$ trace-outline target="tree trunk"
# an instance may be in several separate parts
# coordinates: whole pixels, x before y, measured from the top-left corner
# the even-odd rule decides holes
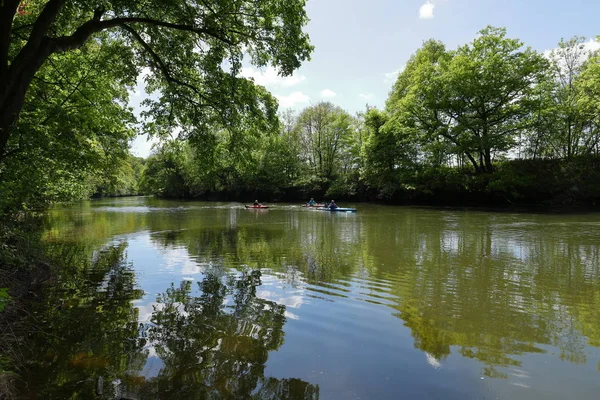
[[[491,150],[489,149],[485,149],[484,154],[485,164],[485,168],[486,172],[491,173],[494,171],[491,158]]]
[[[474,167],[476,172],[478,174],[482,172],[480,167],[475,159],[471,154],[467,152],[465,154]]]
[[[0,162],[6,155],[8,142],[18,120],[20,112],[24,104],[27,91],[36,73],[48,57],[52,52],[52,45],[47,41],[43,41],[40,45],[35,53],[28,56],[23,68],[17,71],[10,69],[0,75],[0,87],[2,91],[0,94]]]

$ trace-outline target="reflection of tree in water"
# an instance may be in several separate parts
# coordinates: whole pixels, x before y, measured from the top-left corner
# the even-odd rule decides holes
[[[564,236],[537,228],[520,231],[520,237],[515,240],[513,230],[496,228],[488,215],[479,216],[474,220],[468,214],[462,214],[451,226],[443,224],[426,229],[408,217],[403,225],[384,225],[368,235],[366,245],[373,250],[373,267],[369,268],[371,276],[382,278],[390,277],[397,282],[389,291],[400,299],[393,307],[397,315],[411,331],[415,346],[434,358],[437,365],[454,351],[465,357],[476,359],[484,364],[483,373],[491,377],[506,377],[501,368],[521,366],[523,354],[546,353],[544,346],[554,346],[562,360],[580,364],[587,363],[587,345],[600,346],[600,328],[600,298],[597,294],[600,265],[595,236],[574,236],[565,232]],[[395,237],[395,244],[386,252],[377,248],[382,243],[389,244],[388,237]],[[420,234],[400,235],[404,230],[413,230]],[[386,270],[390,259],[394,259],[393,268]]]
[[[65,248],[53,249],[55,257],[62,253],[69,261],[64,264],[57,282],[44,293],[41,301],[30,305],[32,332],[24,341],[19,351],[29,360],[21,374],[23,395],[27,397],[49,399],[86,398],[115,398],[118,390],[112,381],[118,379],[124,381],[135,379],[128,372],[142,369],[147,356],[141,352],[141,343],[138,339],[137,309],[133,307],[133,300],[140,298],[143,293],[135,287],[135,277],[130,265],[126,263],[124,253],[127,244],[121,244],[99,251],[90,264],[89,249],[69,245]]]
[[[260,285],[260,271],[253,271],[236,278],[230,276],[225,279],[209,274],[198,284],[201,294],[195,298],[192,294],[192,283],[184,280],[179,288],[172,287],[160,297],[151,321],[157,325],[151,330],[149,338],[164,366],[157,377],[149,379],[139,391],[142,398],[203,399],[238,399],[246,398],[269,399],[316,399],[320,396],[318,387],[297,379],[286,379],[264,378],[264,371],[269,351],[277,350],[284,342],[285,306],[256,297],[256,287]]]

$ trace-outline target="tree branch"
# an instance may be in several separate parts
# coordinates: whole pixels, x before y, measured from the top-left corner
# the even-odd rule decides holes
[[[121,27],[132,35],[134,39],[138,42],[151,57],[155,65],[163,74],[166,80],[170,83],[174,83],[188,88],[198,95],[201,98],[210,106],[218,112],[221,110],[208,100],[208,98],[195,87],[172,76],[172,75],[167,66],[157,53],[152,48],[148,43],[144,41],[137,31],[125,24],[122,24]],[[192,102],[196,105],[200,105],[198,102]]]
[[[45,6],[33,25],[32,31],[26,44],[15,58],[10,68],[11,72],[14,71],[18,74],[24,64],[28,63],[31,57],[35,57],[43,43],[49,28],[62,8],[63,4],[63,0],[50,0]]]
[[[19,6],[20,0],[3,0],[0,4],[0,77],[4,76],[8,70],[8,52],[10,44],[11,31],[14,17]]]
[[[135,17],[119,17],[102,21],[94,19],[83,24],[71,35],[53,39],[56,52],[62,52],[74,49],[79,47],[93,34],[108,29],[116,27],[122,27],[126,24],[137,23],[168,28],[171,29],[195,33],[199,35],[207,35],[230,45],[235,45],[235,42],[225,36],[224,32],[220,32],[214,29],[182,24],[176,24],[149,18]]]

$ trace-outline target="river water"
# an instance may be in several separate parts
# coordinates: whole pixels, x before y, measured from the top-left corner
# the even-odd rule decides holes
[[[347,204],[358,208],[358,213],[333,213],[287,204],[273,204],[269,210],[246,210],[242,204],[164,201],[148,198],[128,198],[87,202],[48,211],[43,238],[50,252],[65,265],[57,281],[46,290],[32,314],[41,331],[28,338],[31,364],[25,375],[27,391],[42,398],[220,399],[599,399],[600,383],[600,215],[550,215]]]

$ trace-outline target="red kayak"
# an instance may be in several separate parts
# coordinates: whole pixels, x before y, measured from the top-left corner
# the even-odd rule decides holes
[[[269,207],[270,206],[262,205],[257,205],[259,206],[251,205],[245,205],[245,208],[250,209],[268,209]]]

